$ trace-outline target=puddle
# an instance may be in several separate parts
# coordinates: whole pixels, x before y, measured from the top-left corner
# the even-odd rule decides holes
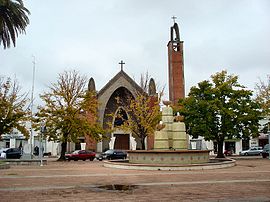
[[[7,175],[11,176],[15,175],[19,175],[16,173],[8,173]]]
[[[96,187],[96,188],[105,190],[118,191],[130,191],[136,188],[136,186],[134,185],[130,185],[116,184],[113,184],[109,185],[101,185]]]

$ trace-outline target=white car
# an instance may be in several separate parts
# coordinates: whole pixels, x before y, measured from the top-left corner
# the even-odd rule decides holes
[[[246,155],[244,156],[253,155],[261,155],[263,150],[263,148],[261,147],[252,147],[248,150],[245,150],[238,153],[241,155]]]
[[[0,159],[5,159],[6,157],[6,151],[10,148],[2,148],[4,149],[0,149]]]

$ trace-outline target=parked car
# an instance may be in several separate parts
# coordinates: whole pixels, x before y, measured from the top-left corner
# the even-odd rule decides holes
[[[0,159],[6,159],[6,153],[3,151],[5,151],[9,148],[1,148],[0,151]]]
[[[84,161],[88,159],[91,161],[93,161],[95,159],[96,153],[92,151],[86,150],[75,150],[75,151],[69,154],[66,154],[65,157],[68,161],[73,160],[75,161],[82,160]]]
[[[262,157],[265,158],[269,156],[269,146],[270,148],[269,144],[266,144],[263,149],[262,153]]]
[[[22,155],[22,150],[19,148],[3,148],[5,149],[1,149],[0,152],[0,157],[8,159],[20,159]]]
[[[263,150],[262,147],[251,147],[250,149],[242,151],[239,152],[240,155],[246,155],[244,156],[253,155],[261,155]]]
[[[127,157],[127,153],[125,151],[119,150],[107,150],[107,151],[100,154],[98,158],[101,161],[107,159],[107,160],[120,159],[126,159]]]
[[[225,150],[224,153],[225,156],[232,156],[233,155],[233,151],[231,150]]]

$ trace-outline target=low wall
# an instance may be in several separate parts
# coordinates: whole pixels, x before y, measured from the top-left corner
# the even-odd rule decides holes
[[[104,167],[115,168],[121,169],[140,170],[154,170],[175,171],[182,171],[201,170],[216,169],[227,168],[232,167],[236,165],[236,161],[232,159],[210,159],[208,163],[196,164],[189,164],[185,165],[177,164],[173,165],[157,164],[133,164],[128,162],[128,160],[116,161],[117,160],[108,161],[104,161]]]
[[[10,165],[9,164],[4,162],[5,163],[0,163],[0,169],[6,169],[10,168]]]
[[[3,160],[0,161],[6,162],[9,165],[39,165],[41,164],[41,160],[35,159],[27,159],[23,160],[19,159],[7,159]],[[44,160],[42,161],[43,165],[47,165],[47,160]]]
[[[130,163],[139,164],[164,164],[168,165],[173,164],[178,164],[182,165],[191,164],[198,164],[205,163],[209,162],[209,154],[210,150],[137,150],[133,151],[128,151],[129,161]]]

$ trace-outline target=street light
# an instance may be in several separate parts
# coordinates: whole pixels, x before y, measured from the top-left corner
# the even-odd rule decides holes
[[[43,133],[47,132],[46,131],[46,126],[44,121],[42,121],[40,131],[41,131],[40,140],[40,153],[39,151],[40,157],[40,166],[43,166]]]
[[[30,157],[32,160],[34,140],[33,133],[33,127],[32,129],[33,125],[32,121],[33,117],[33,108],[34,94],[34,90],[35,74],[35,64],[36,66],[35,56],[31,56],[33,57],[33,68],[32,83],[31,98],[31,118],[30,123],[31,127],[30,132],[30,156],[32,157]]]

